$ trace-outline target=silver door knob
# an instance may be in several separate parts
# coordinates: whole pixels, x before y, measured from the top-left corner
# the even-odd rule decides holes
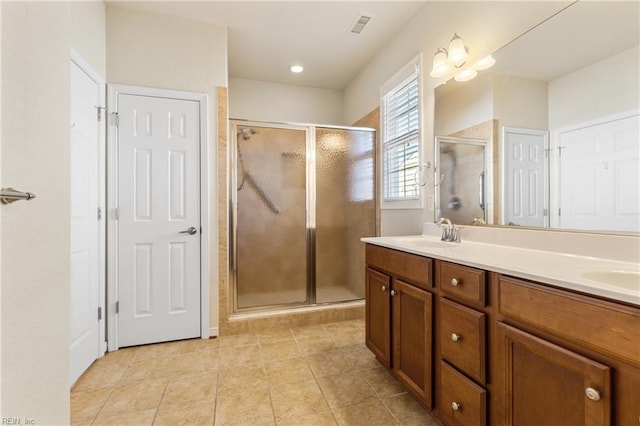
[[[459,284],[459,280],[457,278],[453,278],[451,281],[451,285],[456,286]]]
[[[189,227],[187,230],[181,231],[178,233],[185,234],[194,235],[198,232],[196,228],[194,227]]]
[[[452,402],[451,406],[454,411],[459,411],[462,407],[462,405],[461,404],[456,402]]]

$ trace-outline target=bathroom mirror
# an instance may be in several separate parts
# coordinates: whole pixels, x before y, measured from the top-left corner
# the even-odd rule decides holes
[[[486,209],[486,223],[497,225],[557,228],[612,232],[640,232],[640,54],[640,2],[591,2],[579,1],[495,52],[496,65],[490,70],[481,71],[476,79],[466,82],[450,81],[436,88],[434,128],[436,137],[463,137],[487,140],[490,159],[487,174],[486,197],[494,200]],[[440,201],[436,194],[434,211],[437,215]],[[475,177],[468,185],[478,184]]]
[[[490,203],[487,199],[486,183],[486,140],[448,137],[437,137],[436,142],[436,162],[439,166],[436,172],[436,211],[437,217],[447,217],[455,224],[485,223],[487,208]]]

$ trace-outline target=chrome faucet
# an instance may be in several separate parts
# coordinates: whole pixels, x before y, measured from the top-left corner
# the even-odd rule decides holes
[[[452,242],[460,242],[460,236],[459,229],[455,227],[455,226],[447,217],[442,217],[438,220],[437,224],[443,228],[442,231],[441,241]]]

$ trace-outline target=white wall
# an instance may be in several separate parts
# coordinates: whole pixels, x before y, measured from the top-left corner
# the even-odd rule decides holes
[[[210,250],[210,328],[217,328],[219,323],[218,294],[218,251],[217,230],[218,226],[217,185],[217,134],[216,130],[217,114],[216,103],[217,87],[227,87],[227,36],[225,27],[184,19],[166,16],[109,5],[107,9],[106,41],[107,51],[107,78],[110,83],[116,83],[206,93],[209,97],[210,112],[209,141],[209,181],[211,245]]]
[[[548,129],[548,83],[540,81],[504,75],[496,74],[493,78],[493,117],[499,121],[500,128],[504,126],[543,130]]]
[[[436,136],[445,136],[493,119],[493,111],[494,93],[493,79],[490,74],[484,74],[469,82],[457,83],[455,89],[447,92],[446,94],[437,98],[437,113],[434,118],[434,131]],[[450,81],[447,86],[455,83]]]
[[[440,83],[429,76],[433,54],[439,46],[446,47],[454,32],[458,32],[470,49],[469,63],[473,63],[497,49],[540,22],[568,5],[569,1],[543,2],[427,2],[405,26],[367,65],[344,90],[344,121],[348,123],[356,121],[379,105],[379,89],[381,85],[418,53],[422,53],[424,64],[422,81],[423,109],[423,159],[432,161],[434,136],[433,123],[434,87]],[[381,217],[383,230],[400,229],[407,233],[420,233],[422,220],[433,220],[432,185],[428,184],[422,214],[403,210],[383,210]]]
[[[70,26],[71,32],[72,46],[93,69],[106,80],[106,40],[105,25],[106,21],[105,3],[101,0],[90,0],[88,1],[80,1],[70,2],[70,8],[72,25]]]
[[[587,121],[640,107],[640,49],[640,45],[549,82],[549,129],[556,129],[570,125]]]
[[[243,119],[259,121],[288,122],[339,125],[345,124],[343,120],[343,91],[289,85],[244,79],[233,79],[229,79],[229,116],[233,119]]]
[[[1,378],[2,399],[0,405],[1,417],[32,418],[36,424],[69,424],[69,265],[70,201],[69,171],[70,151],[69,111],[70,99],[69,91],[71,34],[71,13],[67,2],[1,2],[2,61],[1,82],[2,124],[0,135],[2,148],[0,185],[36,193],[37,198],[29,202],[23,201],[0,207],[2,242],[0,277],[1,298]]]

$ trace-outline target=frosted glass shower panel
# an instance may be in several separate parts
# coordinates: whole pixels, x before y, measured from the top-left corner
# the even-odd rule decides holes
[[[305,303],[307,295],[306,283],[307,279],[306,196],[306,131],[302,130],[238,125],[237,130],[236,171],[237,191],[236,286],[237,308],[249,308],[259,306],[300,304]]]
[[[322,128],[318,127],[316,131],[316,264],[315,268],[316,286],[316,303],[324,303],[360,299],[364,297],[364,245],[360,241],[360,237],[375,236],[375,209],[374,186],[375,152],[375,131]]]

